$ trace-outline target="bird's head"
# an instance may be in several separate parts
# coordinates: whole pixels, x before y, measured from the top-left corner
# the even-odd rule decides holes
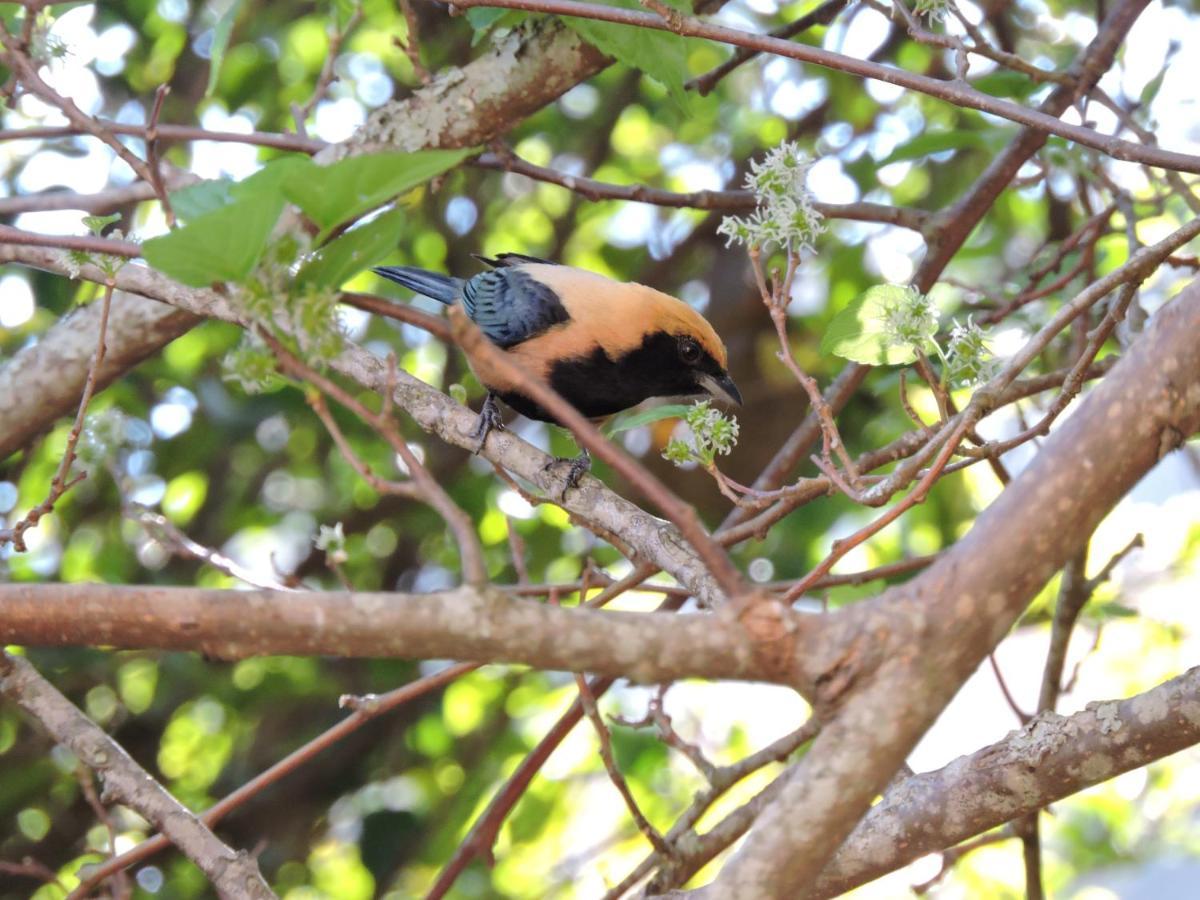
[[[717,399],[739,405],[743,404],[741,394],[728,372],[726,348],[708,321],[686,304],[666,295],[659,295],[660,299],[649,307],[650,314],[645,324],[643,343],[639,355],[644,357],[644,369],[648,383],[656,387],[653,397],[705,393]]]
[[[741,394],[728,373],[726,348],[708,321],[684,301],[641,284],[615,281],[583,270],[553,265],[527,265],[522,269],[554,292],[568,314],[568,320],[516,351],[537,354],[546,361],[545,371],[553,386],[591,416],[606,415],[635,405],[648,398],[703,394],[741,405]]]
[[[674,297],[639,284],[623,284],[619,293],[611,293],[604,304],[597,304],[592,308],[603,310],[603,324],[597,323],[597,329],[605,333],[600,342],[607,355],[617,362],[621,381],[627,385],[630,394],[641,393],[638,399],[707,394],[719,400],[741,405],[741,394],[728,372],[726,348],[708,321],[689,305]]]

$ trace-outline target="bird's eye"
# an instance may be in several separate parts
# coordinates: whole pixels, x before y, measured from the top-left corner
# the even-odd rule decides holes
[[[680,358],[684,363],[691,365],[697,363],[701,356],[701,349],[697,342],[689,338],[684,338],[679,341],[678,350]]]

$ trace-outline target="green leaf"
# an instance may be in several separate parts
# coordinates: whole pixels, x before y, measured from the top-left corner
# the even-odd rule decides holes
[[[297,283],[302,288],[336,288],[353,275],[380,261],[396,248],[407,216],[406,211],[397,209],[384,214],[371,222],[349,231],[323,247],[302,267],[297,276]]]
[[[1031,95],[1038,87],[1038,83],[1026,75],[1010,70],[998,70],[971,80],[971,84],[975,89],[992,96],[1019,99],[1024,99]]]
[[[346,158],[330,166],[322,167],[310,162],[290,172],[283,181],[283,190],[288,199],[300,207],[321,229],[320,241],[336,225],[355,218],[374,208],[448,170],[469,156],[478,152],[477,147],[452,150],[433,150],[410,153],[383,153]]]
[[[896,162],[914,159],[941,152],[967,148],[988,148],[983,136],[977,132],[955,131],[946,132],[929,132],[921,134],[896,148],[889,156],[876,165],[882,166]]]
[[[893,365],[912,363],[917,357],[912,345],[893,343],[888,328],[888,313],[895,305],[908,303],[913,289],[898,285],[878,285],[869,289],[853,301],[832,320],[826,328],[821,343],[822,353],[837,355],[849,360],[870,365]],[[932,337],[933,329],[925,337]]]
[[[284,200],[253,196],[208,212],[166,235],[146,241],[142,246],[143,255],[151,265],[180,282],[193,286],[205,286],[218,281],[240,281],[248,275],[260,259],[283,205]]]
[[[474,29],[471,46],[476,46],[492,28],[513,28],[529,16],[525,11],[505,8],[485,7],[469,7],[466,13],[466,17]]]
[[[1155,77],[1150,80],[1144,87],[1139,96],[1139,106],[1149,106],[1158,95],[1168,71],[1168,67],[1164,66]]]
[[[100,236],[105,227],[118,221],[122,218],[120,213],[115,213],[105,216],[89,215],[83,217],[82,222],[93,235]]]
[[[224,55],[228,47],[233,27],[243,0],[232,0],[229,6],[214,27],[212,42],[210,52],[210,65],[208,81],[205,94],[206,98],[212,96],[217,86]]]
[[[681,108],[686,110],[688,99],[683,83],[687,74],[685,39],[674,33],[574,17],[563,17],[565,23],[600,51],[631,67],[638,69],[664,86],[670,96]],[[641,11],[643,7],[635,0],[610,0],[608,5]],[[681,0],[666,0],[671,6],[685,13],[692,12]]]
[[[172,192],[170,197],[174,211],[182,220],[189,221],[239,200],[256,198],[273,203],[276,198],[282,199],[282,181],[300,166],[305,172],[310,171],[312,166],[307,157],[301,154],[290,154],[271,161],[256,173],[240,182],[235,182],[227,178],[206,180]]]
[[[683,419],[692,406],[689,404],[666,404],[616,418],[606,430],[610,436],[635,428],[651,424],[664,419],[673,418]]]
[[[185,221],[191,221],[205,214],[228,204],[233,200],[232,190],[236,183],[229,179],[213,179],[199,182],[172,192],[170,198],[172,208],[178,217]]]

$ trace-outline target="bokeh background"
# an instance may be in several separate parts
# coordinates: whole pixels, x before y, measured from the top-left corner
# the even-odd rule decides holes
[[[430,590],[456,583],[457,554],[437,515],[415,502],[378,495],[352,472],[295,389],[248,396],[222,378],[221,361],[241,336],[232,325],[205,322],[97,397],[93,409],[120,409],[119,452],[61,502],[20,555],[0,547],[0,579],[236,586],[224,573],[176,555],[121,510],[130,501],[159,509],[176,527],[269,580],[288,574],[316,587],[337,585],[314,541],[319,526],[342,522],[347,538],[346,576],[360,589]],[[817,158],[808,183],[822,202],[867,200],[934,211],[950,206],[1015,132],[1009,124],[888,86],[773,58],[751,63],[681,106],[656,81],[614,65],[520,124],[505,140],[520,157],[561,171],[685,191],[741,186],[748,160],[791,138]],[[490,666],[366,726],[227,819],[221,830],[235,846],[260,847],[264,871],[287,900],[419,896],[492,794],[575,695],[570,676]],[[592,202],[562,188],[468,165],[406,199],[412,213],[393,261],[470,275],[474,253],[526,252],[669,290],[705,312],[729,344],[730,368],[745,396],[739,444],[722,469],[749,483],[804,413],[802,393],[774,356],[777,345],[743,253],[715,233],[720,215],[615,201]],[[440,666],[437,662],[272,658],[220,664],[195,655],[66,650],[28,652],[42,670],[191,807],[205,807],[342,717],[338,695],[385,691]],[[88,113],[143,124],[156,86],[171,85],[161,120],[234,131],[294,129],[290,108],[307,100],[328,53],[333,8],[323,2],[245,2],[212,95],[206,95],[214,27],[229,4],[183,0],[111,0],[53,6],[51,82]],[[1068,665],[1080,668],[1061,710],[1146,689],[1196,661],[1200,588],[1200,469],[1195,446],[1166,460],[1107,518],[1092,544],[1092,572],[1140,531],[1147,546],[1125,559],[1086,610]],[[1061,802],[1043,820],[1046,886],[1060,897],[1192,897],[1200,864],[1200,755],[1189,751]],[[646,851],[600,764],[591,730],[579,726],[545,766],[500,834],[496,867],[471,866],[452,897],[597,897]],[[986,217],[933,293],[946,320],[988,307],[988,294],[1014,290],[1045,241],[1061,239],[1085,218],[1077,199],[1094,159],[1053,139]],[[31,857],[68,872],[108,839],[79,790],[74,763],[9,706],[0,706],[0,859]],[[514,582],[509,529],[519,534],[533,581],[573,581],[587,557],[616,576],[628,563],[550,504],[532,508],[479,461],[405,426],[415,451],[479,525],[494,580]],[[869,285],[909,280],[925,249],[915,232],[874,223],[833,221],[800,272],[791,310],[794,354],[825,384],[844,364],[817,349],[825,322]],[[1138,98],[1163,147],[1200,153],[1195,61],[1200,58],[1200,16],[1190,3],[1152,3],[1102,86],[1115,98]],[[339,49],[335,82],[308,124],[313,137],[346,139],[373,109],[421,84],[395,39],[409,34],[397,4],[365,0],[363,21]],[[666,697],[677,728],[717,761],[731,761],[800,725],[808,710],[790,691],[762,686],[680,683]],[[936,552],[958,538],[1000,487],[981,466],[942,481],[925,502],[843,561],[840,572]],[[132,176],[98,140],[0,140],[0,199],[54,189],[94,192]],[[756,581],[798,578],[873,513],[834,496],[810,504],[734,555]],[[1036,65],[1063,68],[1096,32],[1091,3],[991,2],[958,7],[1003,25],[1002,42]],[[911,757],[915,770],[936,767],[1001,737],[1019,723],[985,666]],[[0,268],[0,365],[96,289],[14,266]],[[642,730],[614,728],[617,757],[648,817],[665,828],[701,784],[691,765]],[[458,355],[417,329],[344,308],[346,334],[439,388],[462,385],[476,407],[483,394]],[[943,52],[914,42],[871,5],[854,5],[803,41],[937,75],[952,74]],[[878,446],[912,427],[898,401],[896,371],[876,371],[839,419],[853,452]],[[1018,844],[1009,841],[972,853],[934,890],[938,897],[1019,897],[1024,888]],[[30,452],[0,461],[0,513],[14,518],[43,498],[70,429],[64,421]],[[1017,704],[1035,707],[1054,581],[996,655]],[[437,3],[413,0],[423,61],[433,72],[484,51],[490,39]],[[622,440],[714,525],[729,507],[708,476],[660,460],[670,423],[623,433]],[[275,154],[252,146],[201,141],[170,146],[166,162],[204,177],[245,177]],[[177,854],[164,854],[137,872],[137,896],[205,897],[203,877]],[[1081,281],[1008,317],[989,337],[999,357],[1013,350]],[[796,18],[806,4],[733,0],[715,18],[759,31]],[[938,870],[934,857],[860,891],[862,897],[900,897]],[[359,455],[386,473],[398,471],[386,444],[347,416],[340,419]],[[58,113],[28,95],[0,113],[5,130],[61,123]],[[35,232],[84,233],[79,210],[3,217]],[[1151,312],[1184,284],[1189,270],[1166,267],[1145,287],[1140,304]],[[140,239],[166,230],[155,204],[127,207],[122,226]],[[1136,197],[1154,190],[1137,166],[1106,161],[1106,175]],[[1047,88],[994,71],[991,90],[1034,104]],[[605,699],[604,710],[640,717],[650,692],[623,687]],[[518,433],[564,456],[575,452],[568,439],[539,424],[516,422]],[[1126,261],[1126,235],[1114,232],[1097,242],[1098,274]],[[722,62],[726,49],[691,40],[686,65],[695,76]],[[1178,225],[1173,208],[1136,224],[1147,243]],[[837,605],[879,592],[880,582],[831,590],[819,600]],[[120,814],[119,850],[146,836],[144,822]],[[771,768],[735,789],[712,817],[761,788]],[[411,301],[367,273],[348,286]],[[1019,430],[1011,410],[987,422],[987,437]],[[0,879],[0,899],[29,896],[31,882]],[[932,419],[933,396],[913,388],[914,405]],[[1015,472],[1034,452],[1023,447],[1005,458]],[[647,609],[653,596],[629,595],[624,606]],[[1096,127],[1113,126],[1094,105]],[[992,68],[975,59],[972,77]]]

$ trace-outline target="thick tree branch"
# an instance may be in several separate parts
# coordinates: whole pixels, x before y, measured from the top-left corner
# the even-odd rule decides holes
[[[200,651],[215,658],[232,659],[271,654],[409,658],[524,663],[538,668],[589,672],[654,683],[695,676],[787,682],[788,677],[735,620],[706,614],[635,613],[566,608],[510,597],[498,588],[468,587],[432,594],[255,591],[80,584],[0,584],[0,644],[39,646],[102,646]],[[795,665],[805,667],[809,640],[819,631],[815,617],[795,616],[792,620],[797,647]]]
[[[1001,741],[956,760],[937,771],[911,776],[888,789],[822,872],[812,895],[816,898],[833,897],[890,872],[922,856],[953,845],[1062,798],[1200,742],[1200,668],[1195,668],[1146,692],[1127,699],[1089,704],[1086,710],[1067,717],[1045,712]]]
[[[544,21],[517,28],[493,43],[492,51],[461,68],[439,73],[432,82],[402,101],[388,103],[373,112],[361,129],[345,143],[332,146],[316,155],[321,163],[356,154],[392,150],[468,147],[485,143],[608,65],[608,59],[560,23]]]
[[[30,443],[61,417],[77,407],[92,355],[95,351],[102,305],[93,303],[77,309],[54,325],[41,340],[22,349],[0,370],[0,461]],[[97,390],[104,387],[200,321],[200,317],[179,308],[118,290],[113,296],[107,332],[107,351],[97,376]],[[0,249],[0,263],[10,258]]]
[[[1068,421],[1050,436],[1038,457],[978,519],[973,530],[919,577],[849,611],[857,623],[858,642],[846,644],[834,670],[826,674],[824,704],[837,704],[840,691],[856,688],[791,774],[778,799],[767,807],[744,845],[704,895],[731,898],[789,895],[814,879],[919,738],[965,680],[1003,636],[1041,586],[1077,550],[1116,502],[1159,460],[1200,427],[1200,284],[1196,281],[1156,315],[1153,325]],[[884,662],[873,670],[864,667],[878,659],[884,643]]]

